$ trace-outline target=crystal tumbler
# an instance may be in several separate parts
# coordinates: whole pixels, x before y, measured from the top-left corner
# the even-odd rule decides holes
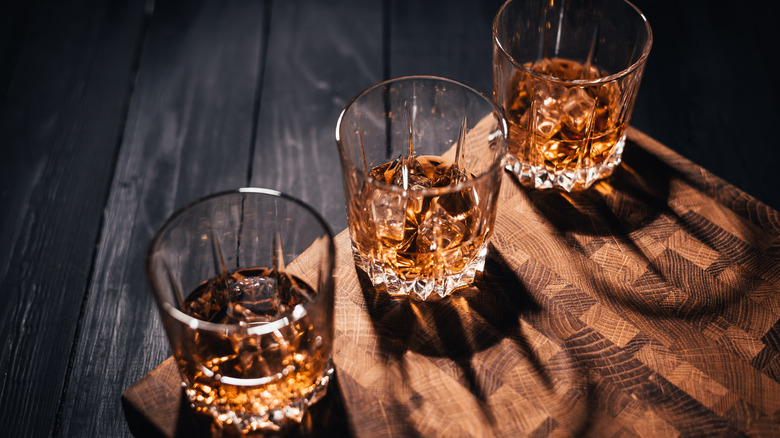
[[[344,109],[337,122],[336,139],[340,155],[349,227],[356,265],[366,273],[374,285],[394,296],[410,296],[425,300],[430,296],[445,297],[458,288],[472,283],[477,272],[483,269],[488,241],[495,221],[497,200],[506,150],[507,126],[501,110],[487,97],[469,86],[445,78],[417,76],[393,79],[376,85],[359,94]]]
[[[509,0],[499,10],[493,24],[494,68],[494,99],[504,110],[510,127],[509,156],[508,167],[523,184],[541,189],[558,188],[569,191],[587,188],[598,180],[609,176],[620,163],[625,141],[625,131],[630,120],[640,82],[652,43],[652,34],[648,22],[637,8],[623,0]]]
[[[253,431],[277,431],[302,420],[308,406],[324,396],[333,371],[332,361],[334,288],[333,275],[335,249],[330,229],[318,214],[300,201],[271,190],[246,188],[213,195],[193,203],[173,215],[155,235],[147,255],[147,272],[171,349],[181,374],[189,402],[198,411],[212,416],[216,431],[242,434]]]

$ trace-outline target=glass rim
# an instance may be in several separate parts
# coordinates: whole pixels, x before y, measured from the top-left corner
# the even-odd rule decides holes
[[[352,98],[340,113],[336,123],[335,138],[340,154],[351,167],[351,170],[362,176],[362,179],[378,189],[387,190],[405,196],[412,190],[382,182],[371,177],[346,154],[340,133],[344,116],[355,103],[362,97],[375,89],[399,82],[427,80],[443,82],[453,84],[477,95],[490,105],[493,114],[497,114],[501,131],[504,139],[502,149],[487,169],[473,178],[459,183],[442,187],[420,188],[413,191],[424,197],[431,196],[439,196],[468,189],[493,175],[502,171],[506,157],[509,131],[508,124],[503,110],[490,98],[482,92],[467,84],[460,81],[444,77],[432,75],[409,75],[389,79],[373,85],[365,89]]]
[[[321,225],[327,240],[328,253],[327,258],[328,283],[335,288],[333,276],[335,265],[335,251],[334,236],[328,224],[320,214],[311,206],[299,199],[279,191],[270,189],[250,187],[243,187],[236,189],[218,192],[202,197],[185,205],[169,216],[156,232],[148,248],[145,259],[145,274],[156,299],[161,305],[161,309],[179,322],[195,330],[202,330],[221,333],[229,333],[241,330],[252,335],[264,335],[289,325],[299,320],[308,314],[308,308],[320,302],[324,294],[318,290],[313,300],[296,305],[291,312],[262,325],[252,326],[247,326],[243,323],[215,323],[196,318],[187,314],[176,308],[166,300],[159,300],[157,289],[152,278],[152,255],[158,245],[164,231],[168,229],[173,223],[196,206],[214,199],[239,194],[257,194],[282,199],[298,205],[308,212]]]
[[[511,56],[498,36],[498,21],[509,4],[519,0],[506,0],[499,9],[494,18],[492,27],[493,41],[495,45],[499,48],[502,54],[517,68],[532,76],[546,80],[557,84],[568,85],[597,85],[614,81],[630,74],[640,68],[646,61],[652,48],[653,38],[653,33],[649,22],[640,9],[628,0],[615,0],[621,3],[626,4],[636,12],[643,23],[647,32],[647,40],[644,45],[641,56],[632,64],[616,73],[594,79],[587,79],[565,80],[528,68]]]

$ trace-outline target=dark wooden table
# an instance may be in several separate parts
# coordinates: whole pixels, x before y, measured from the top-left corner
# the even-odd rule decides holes
[[[0,309],[0,434],[7,436],[130,436],[121,401],[122,393],[165,360],[170,353],[143,273],[143,255],[154,232],[171,212],[197,198],[216,191],[248,185],[274,188],[304,199],[323,214],[337,233],[346,226],[334,135],[335,118],[352,96],[375,82],[407,74],[436,74],[462,80],[489,94],[491,87],[490,22],[501,1],[224,1],[4,1],[0,13],[0,291],[4,304]],[[773,179],[780,161],[774,125],[780,117],[778,85],[773,79],[772,17],[744,4],[700,1],[659,2],[637,2],[654,27],[655,43],[640,91],[632,125],[775,209],[780,207],[780,197]],[[706,310],[707,332],[740,352],[751,351],[764,375],[739,388],[739,376],[749,365],[721,366],[730,390],[749,400],[750,390],[776,389],[780,330],[770,317],[776,314],[776,211],[750,200],[740,214],[765,213],[746,221],[770,220],[760,252],[729,252],[714,242],[719,254],[746,262],[751,273],[770,272],[760,299],[770,306],[759,322],[770,332],[733,331],[728,322],[750,320],[750,314],[715,316],[721,306]],[[603,308],[565,315],[604,330],[617,347],[637,346],[612,328],[619,308],[608,303]],[[645,361],[670,383],[666,389],[694,393],[684,379],[698,374],[675,375],[663,364],[664,346],[648,341],[640,345]],[[771,430],[779,415],[770,408],[753,429],[739,424],[716,430],[734,433]],[[527,326],[549,337],[539,316],[515,315]],[[601,371],[598,357],[578,361],[585,376]],[[704,406],[725,418],[741,404]],[[628,402],[618,397],[594,408],[608,413]],[[361,417],[353,431],[371,430],[372,418]],[[707,358],[684,356],[684,360],[706,370]],[[606,419],[581,430],[599,436]],[[771,392],[758,394],[772,407],[780,395]],[[672,429],[666,433],[697,434],[702,428]],[[344,299],[372,302],[352,289]],[[662,315],[690,322],[695,313]],[[348,379],[342,387],[347,395],[356,395]],[[623,236],[613,227],[608,230],[618,243]],[[346,377],[358,375],[343,362]],[[690,404],[667,406],[687,412]],[[729,270],[718,259],[718,275]]]

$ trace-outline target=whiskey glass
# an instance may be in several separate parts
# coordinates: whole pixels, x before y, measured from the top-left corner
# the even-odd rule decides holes
[[[259,431],[283,431],[302,420],[308,407],[324,396],[333,372],[332,362],[334,293],[333,274],[335,249],[332,234],[324,220],[311,208],[300,201],[275,191],[252,188],[245,188],[213,195],[195,202],[172,215],[155,235],[147,254],[146,269],[166,335],[183,380],[183,386],[188,400],[195,411],[212,416],[212,430],[233,435]]]
[[[625,132],[630,120],[643,72],[652,44],[652,31],[643,14],[629,2],[622,0],[508,0],[499,10],[493,22],[494,74],[494,98],[505,112],[510,128],[508,169],[514,173],[522,184],[541,189],[558,188],[569,192],[587,188],[597,181],[610,175],[620,163],[625,143]]]
[[[348,223],[356,266],[367,274],[374,286],[394,296],[409,296],[422,300],[446,297],[455,290],[472,283],[484,266],[488,240],[492,233],[506,152],[507,126],[501,110],[488,97],[469,86],[449,79],[429,76],[411,76],[393,79],[373,86],[356,96],[341,113],[336,128],[336,140],[340,157]]]

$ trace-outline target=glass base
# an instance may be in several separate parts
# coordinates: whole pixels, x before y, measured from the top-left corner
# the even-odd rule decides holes
[[[611,154],[600,164],[587,167],[578,167],[571,169],[565,169],[557,171],[541,166],[528,163],[519,158],[512,155],[507,155],[507,163],[505,168],[514,174],[521,184],[539,189],[546,189],[557,188],[570,192],[587,189],[594,183],[611,175],[622,160],[622,154],[625,144],[625,135],[615,145]]]
[[[356,266],[365,272],[371,280],[373,285],[379,289],[386,291],[390,296],[409,296],[416,299],[427,300],[434,292],[441,298],[448,296],[455,290],[473,284],[477,272],[483,272],[487,250],[487,242],[485,242],[474,257],[462,272],[434,278],[417,278],[410,280],[406,280],[399,276],[397,272],[385,264],[360,255],[353,243],[352,249]]]
[[[327,364],[321,375],[317,380],[313,389],[304,396],[296,399],[290,399],[285,405],[271,409],[256,408],[255,412],[244,412],[233,410],[228,410],[193,397],[195,394],[183,383],[184,387],[192,408],[200,412],[211,416],[213,420],[212,430],[218,437],[227,432],[231,437],[236,434],[241,435],[250,434],[254,432],[276,432],[283,431],[295,423],[301,423],[308,408],[324,397],[327,393],[328,385],[334,373],[332,358]]]

